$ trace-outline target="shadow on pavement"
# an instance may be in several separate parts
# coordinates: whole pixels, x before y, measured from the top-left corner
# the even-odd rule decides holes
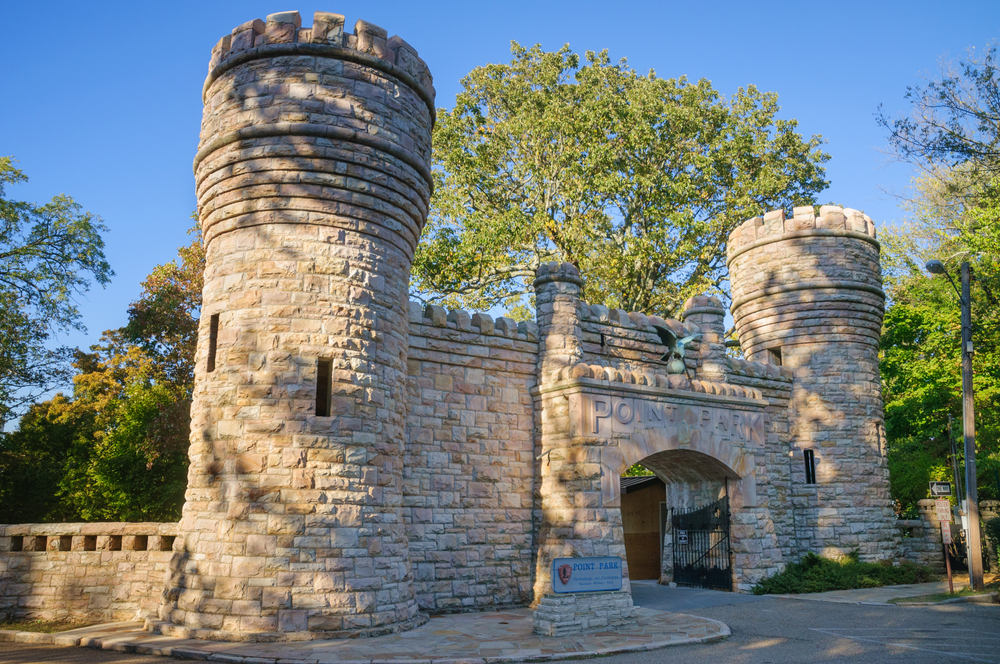
[[[630,581],[634,605],[645,608],[673,612],[684,612],[696,609],[761,601],[765,597],[698,588],[660,586],[656,581]]]

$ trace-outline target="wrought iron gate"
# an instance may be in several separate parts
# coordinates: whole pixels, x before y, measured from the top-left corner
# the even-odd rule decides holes
[[[728,496],[707,506],[682,513],[675,513],[672,518],[674,580],[677,584],[732,591],[732,570],[730,558],[730,525]]]

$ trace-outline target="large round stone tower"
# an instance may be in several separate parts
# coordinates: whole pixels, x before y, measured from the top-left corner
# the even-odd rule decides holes
[[[411,588],[410,558],[401,515],[401,482],[408,329],[406,298],[414,249],[426,217],[431,188],[430,160],[434,91],[429,70],[407,43],[373,24],[357,21],[354,35],[344,31],[344,16],[317,12],[312,28],[301,28],[298,12],[285,12],[238,26],[215,47],[203,93],[205,106],[195,174],[207,258],[192,415],[189,486],[157,629],[174,635],[233,640],[303,639],[376,634],[412,628],[422,621]]]
[[[733,315],[741,346],[748,360],[788,366],[795,375],[789,412],[791,505],[771,507],[791,510],[799,556],[809,550],[834,556],[858,548],[865,559],[892,557],[897,536],[890,504],[878,359],[878,346],[884,309],[878,244],[872,220],[859,211],[824,205],[817,216],[812,207],[797,207],[789,220],[781,210],[745,222],[729,236],[728,251]]]

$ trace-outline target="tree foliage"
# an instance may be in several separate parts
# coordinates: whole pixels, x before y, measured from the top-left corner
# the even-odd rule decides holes
[[[414,264],[414,287],[422,297],[477,309],[524,306],[536,265],[547,260],[571,261],[582,270],[588,300],[622,308],[670,314],[694,291],[720,290],[726,277],[724,244],[729,232],[745,219],[769,209],[811,203],[826,185],[820,136],[805,140],[796,131],[796,122],[778,119],[777,96],[749,86],[727,101],[706,80],[664,79],[632,70],[624,60],[612,64],[606,52],[586,54],[583,61],[566,47],[554,53],[512,44],[513,61],[476,68],[462,82],[464,87],[452,110],[439,110],[434,139],[435,193],[428,223]]]
[[[889,460],[893,495],[905,509],[927,495],[927,481],[952,479],[947,423],[949,413],[955,418],[954,432],[961,462],[961,342],[959,298],[944,276],[931,278],[922,269],[927,260],[940,259],[957,278],[960,263],[967,260],[973,268],[973,380],[975,395],[978,482],[980,499],[1000,497],[995,477],[1000,465],[1000,308],[992,293],[1000,292],[1000,99],[995,85],[998,79],[996,45],[979,55],[973,51],[965,62],[944,65],[940,77],[906,91],[914,110],[910,118],[891,119],[881,114],[878,121],[887,129],[893,155],[920,168],[921,174],[914,182],[914,195],[906,201],[910,221],[883,236],[883,260],[890,303],[883,328],[881,362]]]
[[[88,290],[92,280],[104,286],[114,274],[104,256],[104,243],[100,233],[107,231],[100,218],[86,212],[68,196],[59,195],[43,206],[6,198],[6,186],[27,182],[27,177],[15,166],[13,157],[0,157],[0,313],[0,427],[18,407],[31,402],[40,394],[68,378],[70,349],[50,349],[48,343],[54,331],[83,328],[74,298]]]
[[[205,255],[197,227],[191,244],[179,250],[179,260],[157,266],[144,282],[141,296],[129,308],[129,323],[121,329],[107,331],[89,353],[77,352],[73,364],[76,371],[72,399],[61,395],[32,407],[17,430],[7,436],[0,451],[0,486],[16,488],[0,492],[0,511],[26,515],[18,520],[173,520],[179,517],[186,483],[187,451],[195,341]]]

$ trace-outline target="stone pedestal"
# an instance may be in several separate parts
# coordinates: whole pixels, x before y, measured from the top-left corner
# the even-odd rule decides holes
[[[632,598],[629,591],[611,591],[587,593],[549,594],[542,597],[538,603],[533,618],[534,633],[549,636],[564,636],[602,629],[618,627],[634,623]]]

